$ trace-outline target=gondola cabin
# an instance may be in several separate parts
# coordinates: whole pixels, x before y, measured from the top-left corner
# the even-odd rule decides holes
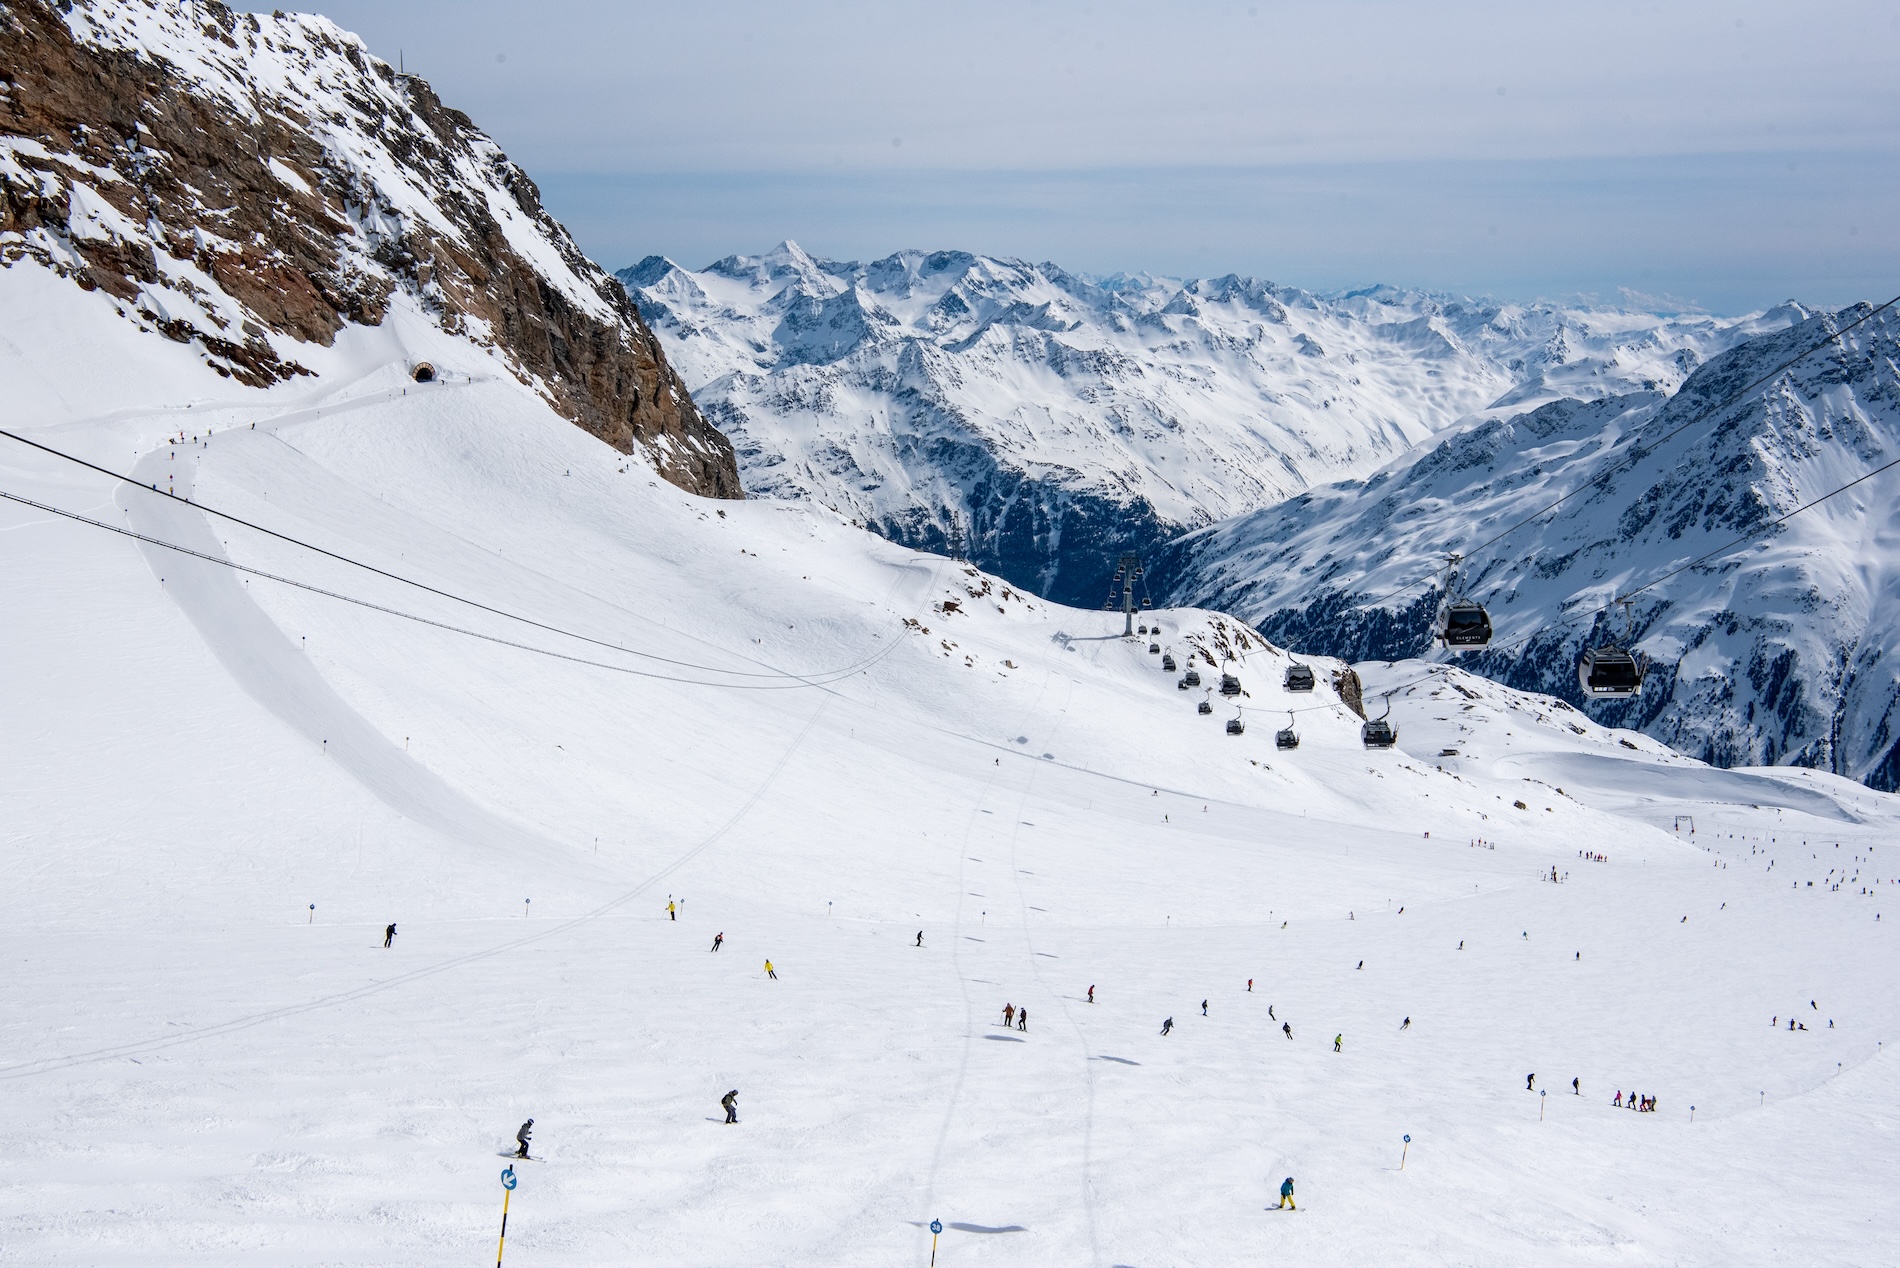
[[[1396,745],[1396,732],[1385,719],[1367,720],[1362,726],[1362,742],[1367,749],[1389,749]]]
[[[1315,677],[1311,668],[1303,664],[1293,664],[1287,669],[1284,680],[1284,690],[1291,692],[1312,692],[1315,687]]]
[[[1168,672],[1173,672],[1177,669],[1177,665],[1171,653],[1163,655],[1162,668]]]
[[[1474,649],[1486,647],[1493,637],[1492,626],[1487,612],[1482,605],[1472,601],[1457,601],[1448,605],[1441,620],[1439,639],[1447,647],[1453,649]]]
[[[1222,673],[1219,690],[1223,696],[1232,697],[1242,693],[1242,686],[1240,680],[1235,675]]]
[[[1645,668],[1635,655],[1617,646],[1586,648],[1578,660],[1578,678],[1585,698],[1608,699],[1625,699],[1635,696],[1641,689]]]

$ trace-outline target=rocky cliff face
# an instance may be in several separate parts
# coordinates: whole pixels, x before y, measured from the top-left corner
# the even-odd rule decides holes
[[[954,252],[904,252],[866,264],[816,259],[789,242],[761,256],[732,256],[693,272],[657,256],[619,273],[708,416],[733,439],[748,489],[756,495],[819,500],[913,547],[944,551],[956,515],[971,559],[1025,587],[1068,603],[1099,604],[1118,555],[1376,467],[1467,416],[1494,408],[1518,414],[1546,400],[1674,388],[1708,357],[1759,329],[1785,326],[1786,314],[1748,320],[1501,304],[1381,288],[1330,297],[1237,276],[1183,282],[1144,278],[1084,279],[1054,266]]]
[[[461,113],[442,104],[427,84],[369,55],[361,41],[318,16],[241,14],[206,0],[148,4],[133,0],[9,0],[0,7],[0,265],[52,269],[81,288],[106,292],[140,328],[193,347],[216,373],[257,388],[310,373],[298,360],[298,345],[330,345],[348,324],[380,325],[394,296],[407,296],[442,327],[486,348],[565,416],[622,452],[642,451],[669,482],[712,497],[741,496],[731,444],[704,420],[622,289],[586,258],[541,204],[535,184]]]
[[[1471,427],[1392,464],[1369,479],[1316,489],[1280,505],[1181,539],[1156,567],[1175,576],[1174,598],[1243,615],[1276,643],[1359,661],[1425,655],[1446,552],[1468,551],[1568,494],[1568,500],[1470,559],[1468,593],[1486,603],[1498,632],[1495,646],[1460,663],[1509,685],[1551,694],[1717,765],[1792,764],[1828,770],[1889,791],[1900,787],[1900,506],[1900,469],[1872,475],[1900,457],[1900,321],[1890,309],[1829,340],[1869,311],[1864,305],[1753,339],[1708,363],[1671,398],[1655,393],[1547,405],[1528,414]],[[1584,702],[1573,669],[1581,647],[1624,637],[1624,617],[1608,603],[1633,594],[1626,632],[1654,664],[1640,696],[1624,702]],[[1822,346],[1736,400],[1737,392],[1819,342]],[[1678,437],[1654,449],[1655,439],[1687,425]]]

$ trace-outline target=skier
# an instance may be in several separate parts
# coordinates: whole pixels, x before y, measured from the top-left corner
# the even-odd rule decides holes
[[[1274,1013],[1274,1006],[1270,1004],[1269,1007],[1269,1013],[1270,1019],[1278,1020]]]
[[[1580,1095],[1580,1077],[1573,1077],[1573,1095]]]
[[[1160,1034],[1165,1037],[1169,1034],[1173,1026],[1173,1022],[1171,1017],[1165,1019]]]
[[[923,931],[919,930],[916,936],[915,946],[921,948],[923,944]]]
[[[1018,1010],[1017,1019],[1017,1030],[1026,1032],[1027,1012],[1026,1006]]]
[[[1335,1035],[1335,1053],[1342,1052],[1343,1038],[1343,1033]]]
[[[764,963],[764,970],[770,979],[777,980],[774,966],[770,960],[766,959]]]
[[[732,1089],[722,1097],[720,1102],[726,1113],[725,1124],[734,1124],[738,1122],[736,1111],[736,1100],[738,1093],[737,1089]]]
[[[1202,1013],[1204,1017],[1208,1015],[1208,1002],[1205,998],[1202,1002],[1201,1007]]]
[[[1087,990],[1087,1001],[1092,1004],[1094,1001],[1094,994],[1095,988],[1092,983]]]
[[[1253,979],[1248,979],[1247,984],[1247,992],[1251,994],[1253,987]]]
[[[1015,1009],[1013,1004],[1006,1003],[1003,1013],[1004,1024],[1006,1029],[1010,1028],[1014,1025]]]
[[[1402,1020],[1401,1031],[1408,1029],[1411,1023],[1409,1016],[1407,1016]]]
[[[1623,1101],[1623,1096],[1622,1091],[1618,1090],[1613,1100],[1613,1107],[1621,1108]]]
[[[1363,970],[1363,960],[1361,960],[1357,963],[1356,968],[1358,970]]]
[[[676,904],[670,900],[667,909],[669,916],[669,920],[677,920],[677,911]]]
[[[1534,1090],[1534,1085],[1535,1073],[1527,1074],[1527,1090]]]
[[[1283,1023],[1282,1028],[1285,1035],[1290,1041],[1292,1037],[1290,1027],[1290,1023]]]
[[[1284,1179],[1280,1188],[1280,1209],[1297,1209],[1294,1199],[1294,1179],[1290,1176]]]
[[[515,1156],[520,1159],[530,1160],[529,1152],[531,1131],[534,1121],[530,1117],[522,1124],[517,1133],[518,1150]]]
[[[723,943],[723,931],[717,933],[711,947],[711,952],[719,952]]]
[[[384,947],[387,949],[391,947],[398,928],[394,922],[386,926]]]

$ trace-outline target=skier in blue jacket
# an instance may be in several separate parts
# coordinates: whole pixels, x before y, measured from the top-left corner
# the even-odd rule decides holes
[[[1294,1199],[1294,1179],[1290,1176],[1284,1179],[1280,1187],[1280,1209],[1297,1209]]]

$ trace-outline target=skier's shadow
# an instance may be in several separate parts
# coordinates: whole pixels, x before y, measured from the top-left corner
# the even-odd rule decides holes
[[[1021,1043],[1026,1041],[1016,1036],[1012,1035],[987,1034],[983,1037],[988,1040],[997,1041],[1017,1042]]]

